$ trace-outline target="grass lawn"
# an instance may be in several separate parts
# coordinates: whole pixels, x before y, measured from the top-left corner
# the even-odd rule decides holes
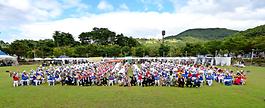
[[[37,87],[33,86],[15,87],[17,88],[12,87],[12,80],[5,71],[8,70],[22,71],[37,67],[33,65],[28,66],[6,67],[0,67],[0,108],[38,108],[42,107],[49,108],[78,108],[101,107],[108,108],[112,107],[117,108],[130,108],[149,107],[153,108],[157,107],[164,108],[171,107],[178,108],[265,108],[265,67],[247,67],[243,69],[252,71],[248,75],[247,85],[243,86],[225,86],[220,84],[214,83],[212,87],[204,86],[201,88],[188,88],[166,87],[120,87],[116,86],[110,87],[99,87],[95,86],[91,87],[62,86],[58,85],[54,87],[43,85]],[[236,70],[236,68],[228,67],[233,69]]]

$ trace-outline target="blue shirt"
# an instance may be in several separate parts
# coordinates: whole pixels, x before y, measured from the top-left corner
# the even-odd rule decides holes
[[[115,77],[111,76],[110,75],[109,80],[114,80],[114,78]]]
[[[28,78],[29,77],[23,74],[22,75],[22,80],[27,80]]]
[[[155,75],[155,80],[159,80],[160,78],[158,74],[156,77]]]
[[[228,76],[230,75],[226,76],[225,77],[224,79],[232,80],[233,79],[232,76]]]
[[[207,75],[206,78],[206,80],[212,80],[213,78],[213,76],[209,75]]]
[[[49,80],[54,80],[55,79],[51,74],[48,79]]]
[[[200,75],[199,80],[203,80],[203,77],[201,76]]]

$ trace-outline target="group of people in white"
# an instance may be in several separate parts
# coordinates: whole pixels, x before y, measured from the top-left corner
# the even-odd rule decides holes
[[[93,63],[71,64],[56,66],[52,66],[44,67],[40,66],[36,69],[29,72],[23,71],[22,73],[12,72],[13,84],[14,87],[19,86],[27,86],[32,85],[34,86],[43,85],[47,82],[49,86],[54,86],[57,84],[65,85],[82,86],[111,86],[115,85],[124,86],[167,86],[190,87],[200,87],[204,85],[212,86],[213,81],[229,86],[234,85],[242,85],[246,83],[246,75],[244,71],[240,71],[234,72],[230,70],[226,69],[222,69],[217,67],[192,64],[186,63],[173,62],[165,61],[167,62],[157,61],[158,62],[150,61],[146,61],[141,63],[134,63],[130,64],[127,62],[101,62]],[[128,71],[131,69],[133,71]]]

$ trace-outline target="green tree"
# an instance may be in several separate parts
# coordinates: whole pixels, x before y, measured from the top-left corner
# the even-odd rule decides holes
[[[28,45],[27,45],[25,40],[16,40],[12,42],[10,46],[10,50],[12,54],[16,54],[18,57],[19,60],[21,57],[26,57],[28,53],[29,50],[30,52],[30,49]]]
[[[168,55],[168,53],[170,49],[170,47],[166,45],[161,44],[159,48],[159,55],[163,57],[166,57],[164,56]]]
[[[94,27],[92,31],[90,32],[84,32],[79,35],[79,38],[81,42],[81,43],[85,44],[83,43],[94,43],[102,45],[113,44],[114,44],[116,33],[111,31],[107,28],[100,28]]]
[[[56,46],[60,47],[58,46],[71,46],[76,44],[76,43],[72,35],[73,34],[57,31],[55,31],[53,35],[53,38],[56,45]]]

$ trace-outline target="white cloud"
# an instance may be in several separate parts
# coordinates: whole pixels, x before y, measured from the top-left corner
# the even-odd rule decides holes
[[[80,7],[80,9],[86,9],[87,7],[81,4],[79,0],[73,0],[73,3],[68,1],[63,3],[64,5],[60,6],[61,3],[50,0],[51,5],[45,7],[46,5],[28,7],[27,2],[31,0],[25,0],[23,5],[14,8],[15,4],[9,3],[3,3],[4,0],[0,0],[0,29],[12,28],[22,32],[20,33],[15,33],[8,38],[3,38],[7,41],[12,41],[19,38],[36,39],[52,38],[52,33],[57,30],[72,33],[76,38],[82,32],[90,31],[94,27],[106,27],[118,33],[123,33],[128,36],[151,38],[161,38],[161,30],[166,30],[167,35],[172,35],[177,34],[187,29],[196,28],[206,28],[219,27],[239,30],[243,30],[263,24],[265,24],[265,3],[256,0],[188,0],[187,4],[183,6],[179,5],[175,0],[174,5],[176,10],[174,13],[160,12],[141,12],[123,11],[122,8],[127,9],[128,6],[122,4],[118,7],[120,11],[111,12],[100,14],[85,14],[85,15],[73,18],[67,18],[54,21],[48,20],[54,16],[61,16],[63,9],[73,7]],[[101,1],[98,5],[98,8],[105,11],[115,10],[112,5],[105,1]]]
[[[145,12],[113,12],[97,15],[92,15],[84,17],[76,18],[70,18],[62,20],[37,23],[27,24],[20,27],[20,30],[24,32],[21,34],[27,38],[31,39],[48,38],[52,38],[52,33],[57,30],[71,33],[77,38],[80,33],[90,30],[94,27],[106,27],[118,33],[123,33],[128,36],[140,37],[151,38],[161,38],[161,30],[166,30],[167,35],[173,35],[190,28],[203,28],[220,27],[233,29],[242,30],[246,29],[250,27],[254,27],[258,25],[265,24],[265,20],[259,20],[237,19],[231,19],[226,17],[209,15],[199,14],[172,13]]]
[[[61,2],[60,2],[56,0],[0,0],[0,21],[7,21],[9,22],[13,20],[17,20],[20,22],[25,22],[30,21],[28,22],[35,21],[40,21],[49,20],[52,18],[60,17],[65,9],[72,8],[76,8],[80,10],[89,8],[88,7],[88,6],[81,3],[81,0],[68,0]],[[5,17],[8,17],[13,19],[5,19]]]
[[[97,6],[98,9],[106,11],[110,11],[114,9],[112,5],[106,1],[104,0],[102,0],[102,2],[101,0]]]
[[[59,2],[52,0],[37,0],[39,1],[31,0],[0,0],[1,9],[6,9],[6,12],[11,13],[13,15],[4,13],[1,12],[0,14],[1,16],[5,16],[12,15],[8,17],[11,17],[23,20],[20,22],[27,21],[33,21],[42,20],[54,17],[61,15],[62,11],[62,6]],[[22,15],[19,17],[13,17],[17,14]]]
[[[4,4],[5,3],[7,5],[11,7],[15,7],[17,9],[21,10],[25,10],[29,9],[30,5],[30,0],[18,0],[20,1],[16,0],[2,0]]]
[[[87,10],[89,7],[89,5],[82,4],[80,0],[64,0],[60,2],[56,0],[0,0],[0,28],[1,32],[5,32],[12,31],[18,29],[20,25],[28,24],[36,22],[45,21],[49,21],[59,17],[63,14],[64,10],[67,9],[71,8],[72,9],[76,9],[76,13],[81,14],[79,15],[84,14],[83,10]],[[2,35],[4,34],[6,33],[2,33]]]
[[[145,10],[147,11],[149,6],[151,5],[155,5],[156,6],[158,11],[160,11],[165,7],[163,6],[164,0],[140,0],[144,5]]]
[[[120,4],[119,8],[122,10],[129,10],[128,6],[124,3],[122,4]]]

